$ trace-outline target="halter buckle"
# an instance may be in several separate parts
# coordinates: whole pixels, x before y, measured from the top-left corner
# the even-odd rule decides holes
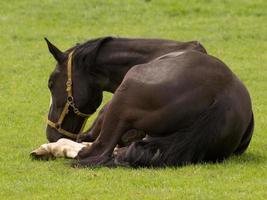
[[[79,110],[75,107],[73,107],[73,110],[75,114],[79,115]]]
[[[73,104],[74,100],[73,96],[68,96],[67,99],[67,101],[70,105]]]
[[[57,123],[55,123],[55,127],[57,130],[61,128],[61,124]]]

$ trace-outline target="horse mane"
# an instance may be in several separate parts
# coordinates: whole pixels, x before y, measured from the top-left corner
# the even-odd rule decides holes
[[[73,60],[75,67],[79,68],[77,69],[82,69],[84,68],[89,69],[94,65],[100,49],[105,43],[109,41],[114,39],[113,37],[107,36],[109,37],[105,37],[93,39],[87,41],[81,44],[78,44],[70,49],[68,50],[70,51],[74,51],[73,56]]]

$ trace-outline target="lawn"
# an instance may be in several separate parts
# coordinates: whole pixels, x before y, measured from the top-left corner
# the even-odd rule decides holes
[[[43,1],[25,0],[0,0],[0,199],[145,199],[267,199],[267,63],[267,0],[225,0],[221,1],[211,0],[170,1],[148,0],[129,1],[117,0],[83,0],[79,1],[67,0],[47,0]],[[47,37],[63,50],[87,39],[99,37],[108,35],[130,37],[165,38],[184,41],[193,40],[199,40],[207,49],[209,53],[223,60],[236,73],[249,89],[253,102],[253,107],[255,115],[255,129],[253,139],[246,153],[239,157],[233,157],[220,164],[207,164],[188,166],[180,168],[152,169],[126,169],[122,168],[112,169],[105,168],[91,169],[74,169],[69,167],[69,160],[61,159],[50,161],[32,161],[29,156],[29,152],[41,144],[46,142],[45,132],[46,120],[50,96],[47,86],[48,77],[56,64],[49,52],[42,37]],[[104,102],[111,98],[111,94],[106,93]],[[93,116],[87,126],[93,121]]]

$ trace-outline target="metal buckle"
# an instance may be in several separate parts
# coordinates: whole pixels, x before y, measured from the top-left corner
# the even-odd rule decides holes
[[[61,124],[57,123],[55,123],[55,127],[58,131],[61,127]]]
[[[74,113],[78,115],[79,117],[79,110],[75,107],[73,107],[73,109]]]
[[[74,100],[73,96],[68,96],[67,99],[67,101],[70,105],[73,104]]]
[[[69,111],[69,107],[70,105],[73,109],[73,111],[76,115],[84,117],[86,116],[86,118],[87,118],[86,114],[81,113],[75,105],[74,102],[74,98],[72,95],[72,83],[71,74],[72,73],[68,72],[68,79],[66,83],[66,90],[68,94],[67,99],[67,101],[64,110],[63,110],[57,123],[55,123],[51,121],[47,120],[50,122],[47,124],[55,128],[60,133],[68,137],[74,138],[74,139],[76,138],[75,133],[70,133],[72,132],[67,131],[61,127],[62,124],[65,118]],[[71,70],[71,56],[73,52],[72,51],[69,55],[70,68],[67,68],[67,70]],[[79,132],[81,132],[83,128],[83,126],[82,126]],[[61,117],[62,115],[62,119]]]

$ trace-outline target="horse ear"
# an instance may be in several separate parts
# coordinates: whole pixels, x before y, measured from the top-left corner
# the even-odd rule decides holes
[[[48,46],[48,48],[50,52],[53,56],[58,62],[59,63],[63,63],[65,59],[65,57],[66,57],[64,53],[62,52],[55,46],[46,38],[44,38]]]

